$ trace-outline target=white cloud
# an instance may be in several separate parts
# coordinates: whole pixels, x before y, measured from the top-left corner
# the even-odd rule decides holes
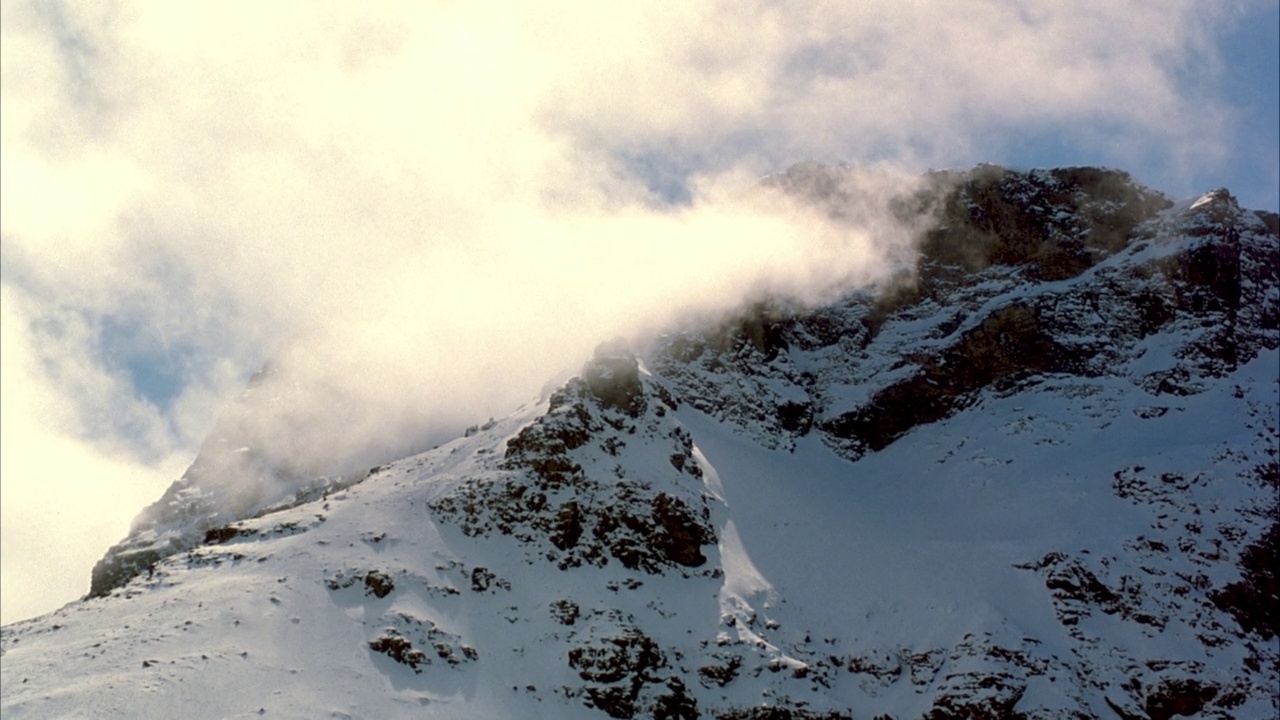
[[[318,404],[347,402],[360,411],[289,441],[343,449],[396,423],[416,434],[502,412],[562,366],[579,364],[598,340],[651,327],[686,310],[727,308],[763,286],[817,294],[833,281],[872,279],[897,260],[906,235],[870,209],[860,226],[840,228],[802,209],[750,206],[742,191],[760,173],[808,157],[880,163],[878,190],[903,186],[902,170],[969,161],[993,138],[1045,131],[1110,144],[1110,158],[1167,153],[1177,163],[1220,156],[1222,115],[1196,108],[1178,81],[1193,68],[1213,70],[1213,5],[1205,3],[1014,2],[708,3],[617,5],[594,3],[329,3],[30,3],[4,2],[0,194],[5,286],[5,605],[18,604],[46,519],[33,520],[41,502],[65,509],[70,546],[92,563],[123,525],[78,531],[99,495],[137,476],[148,490],[111,496],[136,511],[209,427],[213,407],[265,358],[286,348]],[[160,408],[139,397],[102,344],[106,321],[134,326],[157,355],[187,357],[180,394]],[[687,182],[688,204],[667,206],[638,166]],[[297,413],[323,419],[328,408],[301,407]],[[56,423],[40,412],[57,405]]]
[[[151,447],[165,442],[145,435],[158,425],[147,416],[152,409],[139,405],[117,379],[105,375],[94,365],[86,329],[73,318],[52,318],[29,306],[29,301],[8,287],[0,289],[0,444],[4,447],[0,457],[0,549],[4,581],[0,588],[0,612],[5,622],[47,611],[88,592],[88,574],[97,555],[123,536],[140,507],[154,500],[181,467],[181,456],[137,458],[136,447],[112,447],[124,438],[104,437],[101,428],[85,428],[86,423],[124,424],[142,435],[128,438],[130,444]],[[56,332],[33,333],[29,324],[32,316],[60,326]],[[92,429],[101,442],[78,439]],[[115,417],[103,421],[106,412]]]

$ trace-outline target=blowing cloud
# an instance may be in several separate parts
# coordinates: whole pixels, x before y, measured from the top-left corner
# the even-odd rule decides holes
[[[645,332],[686,313],[725,310],[766,289],[814,299],[838,284],[874,282],[908,257],[910,233],[869,202],[866,215],[848,224],[746,192],[761,175],[807,158],[864,164],[869,197],[887,198],[926,168],[998,158],[1022,137],[1047,136],[1100,150],[1087,160],[1123,165],[1152,161],[1163,173],[1226,158],[1230,112],[1200,103],[1218,68],[1214,35],[1226,18],[1217,3],[1013,2],[702,3],[613,6],[597,3],[389,3],[367,8],[345,3],[103,3],[4,1],[0,187],[4,306],[4,621],[35,614],[83,593],[92,561],[127,531],[129,519],[181,472],[223,405],[268,358],[277,358],[301,392],[289,447],[350,450],[375,437],[404,443],[507,411],[563,369],[577,367],[600,340]],[[30,561],[51,538],[66,549],[66,577],[49,578]],[[50,506],[47,499],[104,492],[92,507]],[[330,422],[335,406],[362,409]]]

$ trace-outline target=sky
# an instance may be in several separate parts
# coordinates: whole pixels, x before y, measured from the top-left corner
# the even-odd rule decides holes
[[[1280,3],[1273,0],[1124,2],[1114,0],[789,2],[774,0],[626,5],[578,2],[249,3],[0,1],[0,620],[6,623],[55,609],[87,592],[90,567],[189,464],[221,409],[271,357],[300,392],[283,416],[278,453],[346,454],[374,440],[406,449],[512,409],[551,379],[580,366],[600,341],[643,334],[690,313],[722,312],[764,291],[817,301],[838,287],[875,282],[910,257],[910,232],[886,219],[882,202],[926,170],[991,162],[1018,167],[1106,164],[1179,198],[1226,186],[1249,208],[1280,207]],[[867,199],[855,222],[838,226],[811,211],[749,193],[757,178],[803,160],[854,163]]]

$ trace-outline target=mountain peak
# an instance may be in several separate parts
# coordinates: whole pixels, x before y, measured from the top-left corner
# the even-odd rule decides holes
[[[676,327],[639,348],[609,342],[545,399],[433,449],[348,475],[280,469],[244,429],[228,425],[128,537],[105,557],[91,599],[2,630],[4,714],[70,715],[89,707],[132,717],[274,715],[310,717],[823,718],[1273,717],[1279,706],[1274,587],[1280,346],[1280,236],[1268,214],[1244,212],[1224,190],[1178,205],[1119,171],[1084,167],[1023,171],[983,166],[932,174],[895,203],[895,211],[922,224],[916,266],[878,288],[854,288],[819,306],[767,298],[726,319]],[[848,218],[849,168],[804,164],[771,185]],[[249,501],[232,491],[235,472],[269,479]],[[270,395],[256,385],[243,409]]]
[[[1190,205],[1189,209],[1194,210],[1206,207],[1222,206],[1239,208],[1238,204],[1234,196],[1225,188],[1217,188],[1201,196]]]

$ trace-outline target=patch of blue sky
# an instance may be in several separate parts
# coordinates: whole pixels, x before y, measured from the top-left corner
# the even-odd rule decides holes
[[[1232,170],[1223,185],[1232,189],[1246,206],[1280,212],[1280,2],[1263,2],[1256,13],[1243,18],[1228,30],[1220,45],[1225,70],[1222,80],[1222,91],[1237,114],[1236,140],[1233,144]]]
[[[723,169],[715,158],[743,157],[740,150],[775,164],[778,171],[798,161],[873,163],[911,157],[933,157],[945,167],[962,168],[986,161],[1018,169],[1088,165],[1113,167],[1129,171],[1138,181],[1178,198],[1189,198],[1223,186],[1231,190],[1245,207],[1280,212],[1280,1],[1249,5],[1235,20],[1225,23],[1216,41],[1217,66],[1190,62],[1176,72],[1181,91],[1210,112],[1225,112],[1220,138],[1207,138],[1209,143],[1219,142],[1225,150],[1219,159],[1179,159],[1180,148],[1164,147],[1155,142],[1125,142],[1133,128],[1108,127],[1108,120],[1097,118],[1075,122],[1002,124],[974,134],[967,146],[950,155],[945,148],[933,147],[929,138],[917,138],[918,146],[846,147],[843,152],[821,157],[778,157],[770,153],[768,135],[721,139],[717,147],[645,146],[614,154],[614,159],[632,176],[641,178],[659,201],[675,205],[687,205],[692,199],[690,184],[695,174]],[[828,71],[831,58],[816,51],[795,59],[808,73],[818,66]]]
[[[102,359],[106,365],[120,375],[129,379],[134,390],[138,395],[161,410],[168,410],[183,390],[190,378],[193,365],[200,356],[199,349],[186,345],[167,344],[156,330],[147,326],[141,318],[106,316],[99,321],[99,340]]]

